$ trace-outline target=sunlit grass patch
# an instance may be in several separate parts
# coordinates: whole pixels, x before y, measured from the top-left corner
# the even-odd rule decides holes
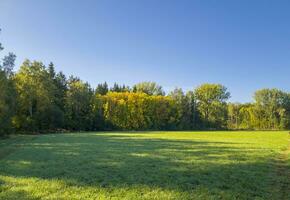
[[[276,175],[275,160],[287,147],[289,137],[287,132],[248,132],[244,131],[238,132],[128,132],[114,133],[110,132],[88,133],[53,134],[34,136],[21,136],[14,138],[0,141],[1,152],[8,148],[12,152],[0,158],[0,199],[279,199],[281,190],[277,189],[277,182],[289,183],[285,177]]]

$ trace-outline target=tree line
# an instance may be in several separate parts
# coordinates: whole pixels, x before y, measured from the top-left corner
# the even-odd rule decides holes
[[[62,72],[56,72],[53,62],[46,66],[41,62],[25,60],[17,72],[13,71],[16,56],[11,52],[1,60],[0,69],[0,136],[12,133],[40,133],[58,131],[84,131],[107,130],[192,130],[225,129],[264,129],[273,130],[290,129],[290,93],[285,92],[278,89],[262,89],[255,92],[253,103],[228,103],[230,93],[225,86],[218,84],[203,84],[193,90],[185,92],[179,87],[166,94],[160,85],[153,82],[142,82],[131,87],[115,83],[111,88],[105,83],[98,84],[96,88],[92,88],[88,83],[81,80],[77,77],[71,76],[67,78]],[[0,50],[4,49],[0,42]]]

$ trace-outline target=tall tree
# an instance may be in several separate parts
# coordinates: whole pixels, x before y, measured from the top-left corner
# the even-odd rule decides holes
[[[98,84],[96,89],[95,92],[96,94],[105,95],[108,93],[109,89],[108,90],[108,85],[105,81],[104,83]]]
[[[12,132],[12,125],[11,121],[13,116],[15,112],[15,97],[16,95],[13,81],[8,77],[6,72],[0,68],[0,118],[0,136],[2,135],[6,135]]]
[[[27,131],[36,131],[47,130],[54,127],[51,121],[52,111],[54,107],[55,97],[55,86],[46,69],[44,65],[40,62],[35,61],[33,62],[26,60],[22,65],[19,70],[16,74],[14,79],[18,95],[17,96],[17,115],[15,120],[15,124],[16,128],[21,129]]]
[[[193,92],[190,92],[190,91],[186,94],[185,95],[181,88],[176,88],[171,92],[170,91],[169,96],[174,100],[174,104],[176,109],[176,128],[182,130],[187,130],[195,128],[196,117],[195,102]]]
[[[51,62],[48,66],[47,71],[49,80],[53,83],[53,87],[50,88],[54,91],[50,91],[53,93],[52,104],[49,110],[49,115],[48,120],[50,125],[50,129],[54,129],[63,128],[64,126],[64,115],[65,109],[64,111],[65,105],[64,106],[65,100],[65,96],[67,89],[66,77],[65,76],[62,72],[56,73],[55,68],[53,63]]]
[[[288,126],[288,122],[289,114],[287,111],[288,110],[287,106],[289,105],[289,98],[288,94],[280,90],[276,89],[263,89],[255,92],[254,96],[256,111],[259,115],[257,116],[259,121],[259,128],[266,129],[282,129],[287,127]]]
[[[195,94],[197,102],[197,106],[199,111],[201,114],[203,120],[203,124],[204,128],[225,128],[226,126],[227,110],[227,106],[226,102],[229,98],[230,97],[230,93],[228,92],[226,87],[219,84],[203,84],[195,89]]]
[[[15,54],[11,53],[7,54],[9,55],[3,58],[2,63],[0,61],[0,136],[5,135],[6,135],[12,132],[12,118],[15,112],[15,89],[14,84],[12,78],[12,73],[15,63],[15,58],[16,58]],[[0,44],[0,52],[4,49],[1,43]],[[0,31],[1,33],[1,28]]]
[[[194,92],[195,91],[188,91],[186,94],[187,103],[188,105],[186,113],[188,119],[190,124],[190,129],[199,129],[201,123],[200,114],[197,108],[197,103],[196,98]]]
[[[13,69],[15,65],[16,56],[15,54],[10,52],[8,55],[3,58],[2,68],[6,74],[6,76],[11,77],[13,72]]]
[[[240,111],[242,107],[243,106],[239,103],[229,103],[228,106],[228,128],[233,129],[239,129],[241,121],[240,116]]]
[[[154,82],[142,82],[140,83],[139,83],[133,86],[133,91],[136,92],[141,92],[145,93],[149,95],[159,95],[164,96],[165,94],[165,93],[162,88],[163,87]]]
[[[125,84],[121,85],[120,85],[116,83],[115,82],[112,88],[110,88],[111,93],[112,92],[129,92],[130,91],[130,87],[128,86],[123,85]]]
[[[82,81],[78,78],[72,77],[70,77],[68,81],[68,89],[66,93],[65,100],[65,108],[66,122],[66,126],[68,129],[75,130],[91,130],[93,126],[93,102],[94,98],[93,97],[94,93],[89,84]]]

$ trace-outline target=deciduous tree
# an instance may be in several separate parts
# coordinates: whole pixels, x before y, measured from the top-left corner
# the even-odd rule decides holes
[[[195,94],[197,102],[197,107],[200,113],[203,120],[203,127],[206,128],[226,128],[227,110],[227,106],[226,102],[229,98],[230,97],[230,93],[228,92],[226,87],[219,84],[203,84],[195,89]]]

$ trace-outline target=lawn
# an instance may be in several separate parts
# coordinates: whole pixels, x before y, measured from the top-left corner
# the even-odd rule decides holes
[[[289,199],[290,163],[288,146],[290,137],[287,131],[275,132],[266,131],[248,132],[244,131],[236,132],[215,132],[105,132],[37,135],[38,136],[14,136],[8,139],[0,140],[0,199],[70,199],[199,199],[278,199]]]

